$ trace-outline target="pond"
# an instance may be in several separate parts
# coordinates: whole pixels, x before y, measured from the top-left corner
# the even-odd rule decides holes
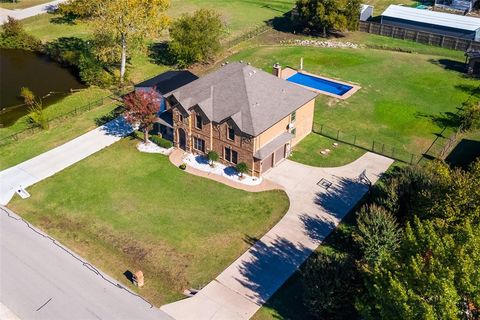
[[[62,67],[58,63],[51,61],[48,57],[24,50],[10,49],[4,49],[0,48],[0,128],[9,126],[13,124],[20,118],[28,113],[28,108],[23,104],[23,100],[19,97],[20,87],[27,87],[33,91],[37,96],[42,98],[43,105],[45,107],[61,99],[75,89],[79,89],[85,87],[70,69]]]

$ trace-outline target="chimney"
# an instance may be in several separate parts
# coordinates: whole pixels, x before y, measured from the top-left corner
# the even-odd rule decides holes
[[[281,78],[282,74],[282,70],[281,66],[278,62],[273,65],[273,75],[277,77]]]

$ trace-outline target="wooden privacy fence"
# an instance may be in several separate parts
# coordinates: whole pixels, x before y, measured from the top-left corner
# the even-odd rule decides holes
[[[360,21],[359,26],[360,31],[379,35],[388,36],[394,38],[414,41],[419,43],[442,47],[444,48],[463,51],[470,49],[476,50],[480,50],[480,42],[437,34],[428,32],[394,26],[377,23],[376,22]]]

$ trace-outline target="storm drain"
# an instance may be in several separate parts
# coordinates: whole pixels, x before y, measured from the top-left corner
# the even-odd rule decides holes
[[[318,182],[317,181],[317,185],[327,190],[329,189],[329,188],[332,184],[333,183],[328,180],[323,178]]]

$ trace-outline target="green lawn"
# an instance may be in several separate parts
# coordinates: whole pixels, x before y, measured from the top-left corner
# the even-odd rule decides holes
[[[461,52],[453,53],[448,57],[425,54],[416,54],[366,48],[348,49],[291,47],[272,46],[247,49],[229,58],[229,60],[244,60],[271,73],[272,63],[279,61],[283,66],[297,67],[302,56],[306,71],[359,84],[363,88],[344,102],[321,95],[317,99],[314,123],[318,132],[324,124],[323,130],[335,136],[338,129],[342,130],[340,137],[369,148],[375,139],[375,148],[383,148],[387,151],[407,157],[408,153],[420,154],[426,150],[439,131],[445,112],[455,112],[478,85],[478,81],[464,77],[460,71],[449,70],[449,66],[461,66],[463,59]]]
[[[61,100],[45,108],[45,113],[49,119],[51,119],[69,112],[75,109],[98,100],[111,94],[110,91],[93,87],[72,94],[67,96]],[[0,139],[28,128],[28,124],[27,120],[28,116],[24,116],[19,119],[12,125],[4,128],[0,128]]]
[[[0,146],[0,170],[2,170],[20,163],[67,142],[96,127],[96,120],[112,111],[116,106],[116,104],[108,104],[100,107],[95,108],[80,115],[66,119],[60,124],[55,125],[48,130],[37,132],[28,137],[23,138],[19,141]]]
[[[328,138],[314,133],[312,133],[294,147],[292,154],[290,157],[291,160],[306,164],[311,166],[326,167],[342,166],[354,161],[366,152],[361,149],[341,143],[336,147],[333,146],[334,140]],[[330,153],[323,155],[319,152],[326,149],[331,149]]]
[[[18,9],[22,9],[42,4],[49,2],[53,0],[22,0],[14,2],[11,2],[7,0],[0,0],[0,8],[11,9],[9,10]]]
[[[260,237],[282,217],[289,207],[288,198],[283,191],[251,193],[231,188],[210,180],[191,175],[173,166],[165,156],[137,152],[135,145],[136,141],[127,138],[113,145],[61,172],[29,188],[32,197],[26,200],[14,199],[9,207],[117,279],[125,283],[124,272],[142,270],[145,275],[146,286],[138,291],[157,305],[177,300],[185,288],[202,286],[209,282],[248,248],[250,237]]]

